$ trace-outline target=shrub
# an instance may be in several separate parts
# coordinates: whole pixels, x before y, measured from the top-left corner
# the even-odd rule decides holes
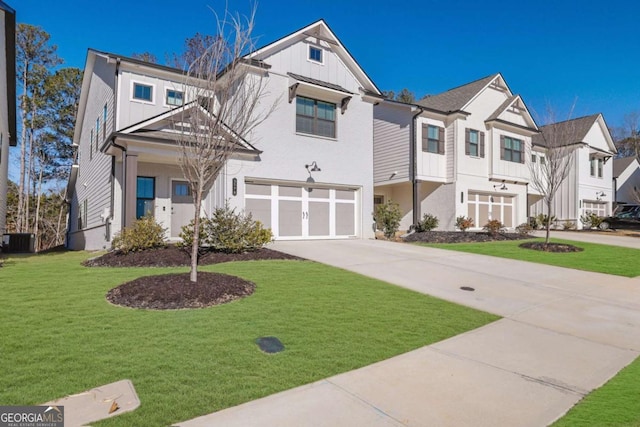
[[[535,229],[528,223],[522,223],[516,227],[516,232],[522,236],[528,235]]]
[[[538,214],[536,218],[536,222],[538,225],[538,227],[545,228],[547,227],[547,225],[552,223],[556,221],[556,217],[552,215],[553,216],[549,216],[545,214]]]
[[[424,214],[423,219],[415,225],[415,232],[424,232],[432,230],[438,226],[439,220],[436,216],[429,214]]]
[[[576,224],[574,222],[570,221],[567,221],[563,223],[563,230],[573,230],[576,228]]]
[[[229,253],[238,253],[257,250],[273,240],[273,235],[270,229],[265,229],[260,221],[254,221],[251,214],[237,213],[227,205],[223,208],[217,208],[209,220],[205,223],[206,237],[206,243],[212,248],[217,251]]]
[[[152,214],[148,214],[137,220],[129,227],[125,227],[121,232],[117,233],[112,242],[112,248],[126,254],[130,252],[135,252],[165,246],[164,235],[167,229],[158,224]]]
[[[390,200],[385,203],[377,206],[374,213],[374,218],[377,228],[383,231],[385,237],[388,239],[392,238],[398,230],[402,216],[399,204],[391,200]]]
[[[467,232],[465,231],[475,225],[472,218],[463,216],[459,216],[456,218],[456,222],[455,224],[456,228],[457,228],[463,232]]]
[[[495,219],[489,221],[484,225],[483,230],[488,232],[490,235],[494,236],[498,234],[499,233],[504,231],[504,226],[499,220]]]
[[[261,221],[254,221],[251,214],[237,213],[226,204],[224,208],[217,208],[210,218],[201,218],[199,237],[200,248],[207,247],[216,251],[228,253],[238,253],[258,250],[273,240],[273,235],[270,229],[265,229]],[[189,225],[183,226],[180,236],[183,240],[181,247],[190,247],[193,243],[193,233],[194,225],[192,220]]]
[[[586,213],[580,217],[580,220],[584,227],[588,229],[593,228],[598,228],[603,221],[604,221],[604,217],[600,217],[596,214],[592,212],[588,212]]]

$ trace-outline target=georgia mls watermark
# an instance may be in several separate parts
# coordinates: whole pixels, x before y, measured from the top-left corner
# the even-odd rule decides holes
[[[0,427],[64,427],[64,406],[0,406]]]

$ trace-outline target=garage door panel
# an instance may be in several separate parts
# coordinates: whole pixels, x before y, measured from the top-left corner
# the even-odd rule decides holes
[[[330,236],[330,204],[326,202],[309,202],[309,210],[308,214],[309,226],[309,236]]]
[[[468,216],[474,220],[475,226],[480,228],[484,226],[490,219],[502,222],[504,226],[510,228],[514,227],[515,197],[511,196],[506,196],[499,194],[484,194],[469,192],[468,197],[468,204],[467,208]]]
[[[278,204],[278,215],[279,235],[291,237],[302,235],[302,201],[298,201],[280,200]]]
[[[245,203],[245,210],[251,214],[254,220],[260,221],[265,228],[272,228],[271,209],[271,201],[267,199],[247,199]]]
[[[345,203],[336,203],[335,210],[336,208],[336,235],[341,236],[351,236],[355,235],[355,204]]]

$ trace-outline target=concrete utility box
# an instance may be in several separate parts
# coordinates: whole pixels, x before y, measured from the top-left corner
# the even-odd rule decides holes
[[[11,233],[3,235],[2,244],[2,252],[7,253],[31,253],[35,252],[35,235],[31,233]]]

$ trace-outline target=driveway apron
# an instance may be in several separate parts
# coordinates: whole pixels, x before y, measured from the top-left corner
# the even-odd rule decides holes
[[[588,393],[603,384],[640,354],[640,280],[512,260],[375,240],[276,242],[275,249],[358,273],[450,301],[500,315],[503,319],[480,328],[369,366],[178,424],[184,427],[219,426],[545,426],[557,419]],[[465,291],[460,287],[472,287],[475,291]]]

